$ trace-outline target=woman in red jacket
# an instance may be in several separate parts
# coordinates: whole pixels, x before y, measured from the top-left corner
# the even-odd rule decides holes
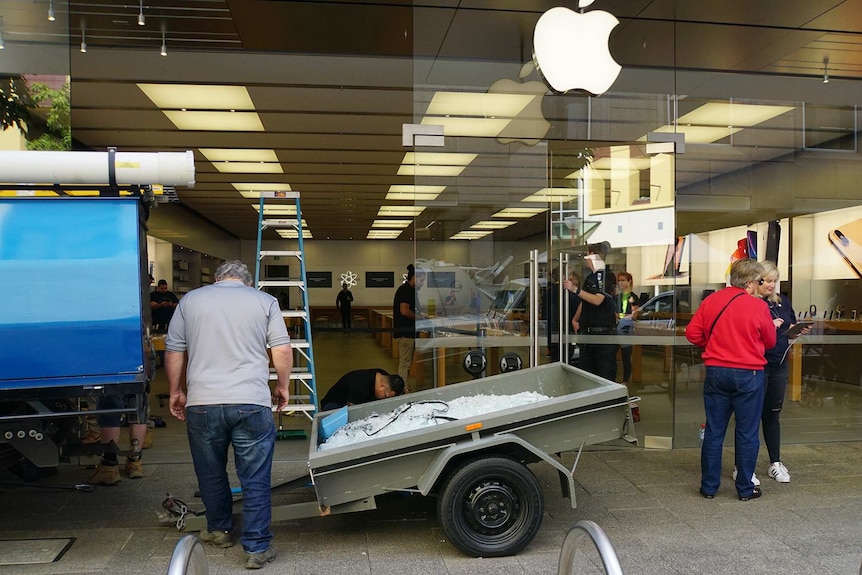
[[[754,260],[746,258],[732,263],[730,275],[730,286],[710,296],[703,301],[686,329],[686,338],[693,344],[704,349],[702,356],[706,369],[704,385],[704,405],[706,416],[706,425],[701,457],[702,474],[700,492],[703,497],[712,499],[720,486],[722,449],[731,414],[735,415],[735,462],[739,471],[735,481],[737,493],[740,500],[747,501],[761,496],[761,490],[753,485],[752,480],[759,448],[759,426],[764,394],[764,378],[765,352],[776,345],[776,329],[765,301],[756,297],[757,288],[763,281],[763,266]]]

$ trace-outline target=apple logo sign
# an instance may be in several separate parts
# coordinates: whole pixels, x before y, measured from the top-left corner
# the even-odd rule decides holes
[[[609,50],[609,37],[612,30],[620,21],[607,11],[595,10],[583,14],[564,7],[555,7],[544,13],[539,19],[534,30],[534,57],[538,68],[550,87],[561,93],[579,89],[597,96],[608,90],[621,71],[621,67],[612,57]]]

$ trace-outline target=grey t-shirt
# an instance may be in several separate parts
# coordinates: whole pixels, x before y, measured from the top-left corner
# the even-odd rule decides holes
[[[170,324],[165,344],[166,351],[188,352],[187,383],[187,405],[249,404],[272,406],[272,394],[269,384],[269,359],[266,348],[289,344],[290,338],[276,298],[236,280],[225,280],[190,291],[180,300]]]

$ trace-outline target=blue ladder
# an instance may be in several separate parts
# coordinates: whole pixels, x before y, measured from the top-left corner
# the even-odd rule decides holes
[[[318,409],[318,399],[317,395],[313,348],[304,251],[302,218],[299,193],[286,191],[261,192],[259,204],[259,214],[256,251],[257,255],[255,269],[255,288],[260,289],[271,287],[281,287],[299,291],[302,299],[302,308],[281,310],[284,318],[301,318],[305,339],[291,339],[291,345],[296,353],[293,369],[289,378],[296,384],[291,393],[289,408],[285,411],[279,412],[278,429],[283,432],[282,418],[285,413],[302,412],[311,419]],[[278,278],[261,277],[261,273],[266,269],[261,265],[264,259],[281,257],[294,258],[300,263],[300,277]],[[286,238],[298,240],[298,250],[262,250],[262,234],[268,228],[281,228],[287,230]],[[265,218],[265,200],[295,200],[295,214],[285,214],[285,219],[275,219]],[[277,375],[271,369],[270,380],[277,380]]]

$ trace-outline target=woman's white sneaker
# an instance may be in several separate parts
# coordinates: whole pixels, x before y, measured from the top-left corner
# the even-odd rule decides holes
[[[761,481],[757,478],[756,473],[753,473],[752,476],[751,481],[752,479],[752,484],[756,487],[761,485]],[[732,472],[732,478],[735,482],[738,472],[738,470],[736,466],[735,465]],[[789,474],[788,476],[788,482],[789,480]]]
[[[768,472],[769,476],[781,483],[790,483],[790,475],[786,467],[780,462],[775,462],[770,465]]]

